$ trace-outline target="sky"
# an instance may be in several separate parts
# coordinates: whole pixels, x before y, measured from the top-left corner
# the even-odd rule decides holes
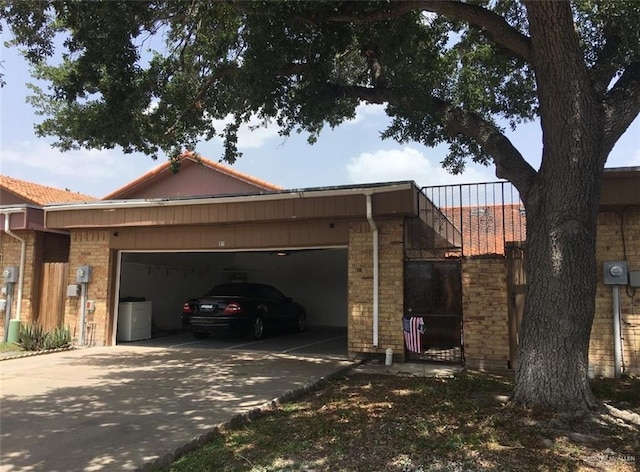
[[[446,146],[428,148],[418,143],[400,144],[378,137],[389,122],[382,106],[361,105],[355,119],[333,129],[326,128],[315,145],[308,145],[305,134],[282,138],[275,127],[263,128],[253,132],[242,128],[237,146],[243,154],[233,165],[234,169],[288,189],[295,189],[412,180],[421,186],[497,181],[494,168],[470,163],[462,175],[451,175],[439,165],[446,153]],[[25,100],[30,92],[25,84],[31,81],[28,66],[17,50],[3,47],[1,57],[6,84],[0,91],[0,174],[40,184],[69,190],[101,198],[163,163],[141,154],[125,154],[119,150],[84,150],[61,153],[51,146],[53,138],[37,138],[33,125],[41,120]],[[640,166],[640,118],[636,119],[610,154],[606,167],[627,167]],[[537,122],[524,125],[508,136],[532,166],[538,169],[541,153],[541,131]],[[221,140],[202,143],[196,150],[205,158],[218,161],[223,152]]]

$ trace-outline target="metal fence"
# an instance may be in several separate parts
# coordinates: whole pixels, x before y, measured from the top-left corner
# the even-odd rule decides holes
[[[526,214],[518,193],[511,183],[504,181],[483,183],[435,186],[423,187],[420,191],[419,199],[420,218],[412,222],[408,232],[407,250],[430,251],[435,256],[466,256],[492,254],[505,254],[505,244],[520,244],[526,240]]]

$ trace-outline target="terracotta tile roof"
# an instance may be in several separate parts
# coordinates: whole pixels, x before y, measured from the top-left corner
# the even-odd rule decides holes
[[[522,206],[519,202],[518,204],[492,205],[451,207],[440,210],[461,232],[463,240],[464,255],[505,254],[505,243],[522,242],[526,239],[526,215]]]
[[[6,191],[13,194],[29,203],[40,206],[55,203],[81,202],[99,200],[91,196],[47,186],[14,178],[8,176],[0,175],[0,187]]]
[[[250,184],[268,191],[278,191],[284,189],[279,186],[235,170],[228,166],[196,155],[191,152],[185,152],[181,158],[181,164],[196,163],[200,164],[236,179],[246,182]],[[153,169],[122,187],[103,197],[103,200],[108,200],[116,198],[126,192],[170,170],[171,163],[167,160],[166,162]]]

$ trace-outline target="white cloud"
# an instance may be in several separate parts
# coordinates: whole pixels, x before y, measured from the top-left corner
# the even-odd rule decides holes
[[[422,11],[420,16],[421,22],[423,25],[427,25],[428,26],[432,24],[438,16],[437,14],[432,12],[426,11]]]
[[[268,141],[274,138],[279,138],[282,142],[288,138],[279,135],[280,128],[274,120],[270,121],[265,124],[254,115],[248,123],[241,125],[238,134],[238,141],[237,145],[240,150],[253,149],[261,148]],[[385,109],[386,105],[374,104],[368,104],[362,101],[356,109],[356,115],[354,119],[345,122],[344,125],[347,126],[366,123],[378,128],[383,129],[386,125],[380,121],[381,118],[386,119]],[[233,116],[229,115],[222,120],[212,120],[212,124],[219,133],[223,131],[227,124],[233,122]],[[222,143],[221,139],[217,137],[212,140],[217,143]]]
[[[253,149],[262,147],[266,141],[278,136],[279,126],[274,122],[270,122],[265,125],[255,116],[250,119],[249,123],[242,125],[238,132],[238,142],[237,144],[239,149]],[[231,114],[222,120],[212,120],[213,125],[218,132],[222,132],[228,123],[232,123],[233,118]],[[215,138],[215,141],[221,142],[221,138]]]
[[[347,165],[347,173],[350,183],[368,183],[412,180],[421,186],[484,182],[497,180],[492,167],[488,167],[473,165],[468,165],[466,171],[461,175],[452,175],[440,166],[440,158],[429,159],[420,151],[407,146],[402,148],[387,150],[380,150],[373,153],[363,153],[351,159]]]
[[[355,118],[345,123],[345,124],[350,125],[358,124],[373,119],[377,121],[381,117],[386,117],[386,104],[369,104],[365,102],[361,102],[356,109],[356,114]]]
[[[118,167],[122,154],[114,150],[84,150],[70,151],[63,153],[54,148],[46,142],[40,141],[38,142],[22,142],[18,148],[3,148],[2,155],[3,165],[19,164],[26,167],[61,176],[104,177],[116,176],[120,171]]]
[[[153,98],[150,102],[148,108],[142,113],[146,115],[150,114],[157,109],[160,103],[160,99],[158,98]]]
[[[258,119],[252,118],[248,125],[241,126],[238,135],[238,147],[242,149],[259,148],[268,140],[275,137],[279,137],[279,126],[273,122],[269,123],[265,126],[259,123]],[[250,129],[252,127],[255,129]]]
[[[16,143],[12,146],[2,146],[2,165],[0,173],[19,179],[60,188],[64,188],[98,197],[108,193],[159,164],[144,156],[136,155],[126,155],[117,150],[77,150],[62,153],[43,140]]]

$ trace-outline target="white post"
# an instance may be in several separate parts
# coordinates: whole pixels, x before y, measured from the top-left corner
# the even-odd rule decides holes
[[[80,330],[79,335],[79,339],[78,344],[82,346],[85,344],[85,335],[86,313],[87,291],[87,283],[81,283],[81,305],[80,309],[79,330]]]
[[[612,285],[613,303],[613,326],[614,348],[614,370],[615,378],[621,378],[621,327],[620,314],[619,285]]]

